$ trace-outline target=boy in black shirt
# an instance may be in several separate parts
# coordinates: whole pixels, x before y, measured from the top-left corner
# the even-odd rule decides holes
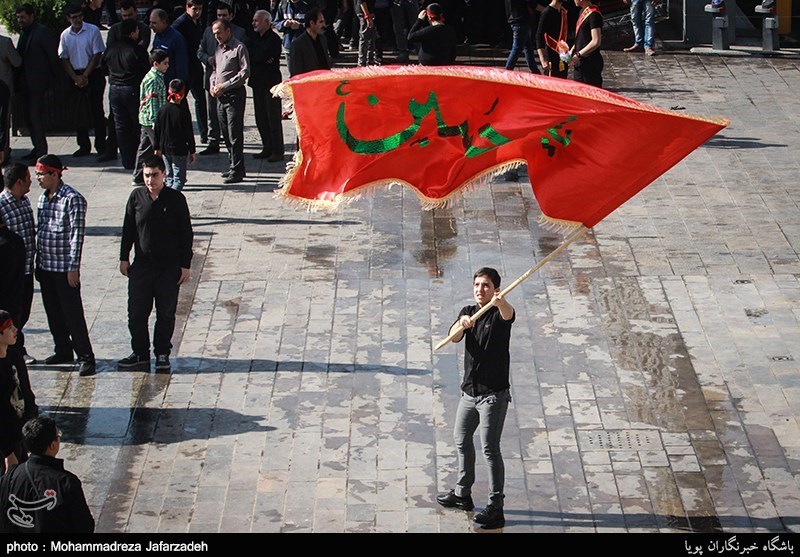
[[[464,375],[454,429],[454,437],[458,453],[458,478],[455,489],[437,496],[437,502],[444,507],[453,507],[468,511],[474,508],[470,491],[475,479],[475,450],[472,436],[479,429],[482,448],[489,470],[489,504],[473,518],[484,529],[502,528],[505,523],[503,511],[504,465],[500,449],[500,439],[510,398],[509,369],[510,360],[509,349],[511,327],[515,319],[515,310],[500,294],[500,276],[494,268],[483,267],[474,274],[473,292],[476,304],[464,307],[450,330],[451,335],[460,329],[460,333],[452,339],[455,343],[466,337],[464,359]],[[494,306],[476,319],[472,318],[480,309],[494,299]]]
[[[170,82],[167,97],[167,103],[159,109],[154,127],[155,141],[155,152],[156,156],[163,155],[165,161],[167,174],[165,181],[167,187],[180,191],[186,183],[187,162],[195,163],[196,155],[196,147],[193,132],[192,119],[187,105],[183,102],[186,92],[185,83],[179,79],[174,79]]]

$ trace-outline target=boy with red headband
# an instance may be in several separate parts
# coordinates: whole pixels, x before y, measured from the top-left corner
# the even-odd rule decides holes
[[[408,33],[408,41],[419,44],[418,58],[420,65],[429,66],[441,66],[454,64],[456,58],[457,36],[454,30],[444,22],[444,13],[442,7],[436,3],[432,3],[418,13],[418,18]]]
[[[186,94],[186,85],[181,79],[174,79],[170,82],[167,97],[167,102],[159,111],[156,117],[154,130],[155,136],[155,154],[163,156],[166,166],[167,175],[165,181],[167,187],[180,191],[186,183],[187,162],[194,163],[196,156],[196,147],[191,116],[187,105],[182,102]]]

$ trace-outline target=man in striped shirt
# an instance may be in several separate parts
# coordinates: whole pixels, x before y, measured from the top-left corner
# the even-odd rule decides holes
[[[8,166],[4,172],[5,187],[0,194],[0,221],[4,222],[8,228],[22,238],[25,246],[25,260],[22,297],[16,310],[12,312],[18,331],[16,347],[22,354],[27,365],[36,363],[35,359],[28,355],[25,348],[23,328],[29,319],[34,289],[33,279],[36,227],[32,208],[27,195],[30,191],[31,181],[30,171],[26,165],[19,163],[15,163]]]
[[[156,49],[150,53],[149,58],[151,69],[145,76],[140,85],[140,107],[139,111],[140,141],[135,161],[132,187],[144,185],[142,170],[142,162],[154,155],[155,143],[154,127],[157,114],[160,109],[166,102],[167,89],[164,78],[170,63],[167,51]]]
[[[75,370],[82,376],[93,375],[95,371],[95,360],[86,325],[80,289],[80,265],[85,234],[86,200],[79,192],[63,182],[62,175],[64,166],[56,155],[48,154],[38,158],[36,165],[36,177],[43,191],[38,204],[38,211],[36,276],[39,281],[43,304],[55,346],[54,354],[43,361],[47,366],[73,362],[73,354],[77,355]]]

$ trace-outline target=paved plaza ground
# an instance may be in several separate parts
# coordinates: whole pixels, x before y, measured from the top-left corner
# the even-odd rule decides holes
[[[472,273],[480,266],[495,266],[509,282],[557,247],[563,238],[540,227],[538,208],[525,175],[519,183],[500,181],[466,193],[449,208],[423,212],[415,194],[400,187],[378,191],[332,214],[301,211],[273,197],[285,167],[251,158],[260,147],[249,101],[246,122],[247,178],[240,184],[222,185],[227,154],[203,157],[190,170],[187,194],[196,234],[191,280],[181,290],[172,375],[116,371],[115,362],[130,352],[126,320],[127,280],[118,271],[120,232],[131,176],[119,166],[72,158],[75,137],[50,137],[50,147],[69,167],[63,177],[89,200],[81,289],[98,364],[97,376],[82,378],[62,367],[32,366],[30,376],[42,410],[56,417],[63,429],[62,456],[82,479],[99,532],[472,532],[471,513],[438,508],[434,495],[452,487],[457,466],[452,430],[459,389],[462,345],[433,350],[471,294]],[[703,55],[667,45],[656,58],[607,51],[605,75],[607,89],[663,108],[730,119],[730,126],[604,220],[589,234],[508,296],[518,313],[512,336],[512,402],[503,437],[506,472],[506,532],[797,532],[800,525],[800,52],[771,57]],[[42,359],[52,347],[38,291],[27,330],[30,353]],[[480,454],[474,496],[479,510],[486,503],[486,469]],[[497,55],[471,50],[462,63],[498,64]],[[11,145],[18,156],[30,148],[28,137],[14,137]],[[294,128],[286,123],[287,145],[294,145]]]

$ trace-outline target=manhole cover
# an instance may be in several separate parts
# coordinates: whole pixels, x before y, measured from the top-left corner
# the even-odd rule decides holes
[[[578,436],[580,447],[583,451],[638,450],[662,450],[663,446],[658,430],[628,430],[588,430],[578,431]]]

